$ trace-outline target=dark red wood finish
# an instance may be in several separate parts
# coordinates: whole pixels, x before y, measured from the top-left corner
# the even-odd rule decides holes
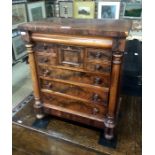
[[[19,27],[29,53],[29,58],[32,73],[34,93],[36,101],[34,107],[38,118],[42,118],[45,113],[76,121],[100,128],[105,128],[105,138],[111,139],[115,136],[113,134],[116,123],[116,113],[119,94],[119,84],[122,60],[126,37],[131,26],[131,22],[126,20],[83,20],[67,19],[53,18],[40,21],[28,23],[20,26]]]

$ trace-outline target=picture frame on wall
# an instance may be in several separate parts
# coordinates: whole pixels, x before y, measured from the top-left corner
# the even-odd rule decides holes
[[[40,20],[44,18],[46,18],[46,14],[45,3],[44,1],[38,1],[36,2],[28,3],[27,6],[28,13],[29,21],[36,21]]]
[[[14,36],[12,39],[12,46],[14,55],[14,59],[17,60],[18,60],[23,57],[27,55],[27,53],[24,41],[22,40],[21,35],[16,35],[18,36]]]
[[[120,5],[120,15],[119,13],[120,18],[123,18],[124,17],[124,13],[126,5],[126,3],[125,2],[121,2]]]
[[[23,3],[25,2],[26,4],[27,0],[12,0],[12,4]]]
[[[59,5],[58,1],[54,1],[54,7],[55,17],[59,17],[59,11],[60,13],[59,9]]]
[[[124,11],[124,18],[139,19],[141,18],[142,10],[142,4],[140,3],[126,3],[126,5]]]
[[[68,18],[73,17],[73,2],[71,1],[59,1],[59,11],[60,17]]]
[[[74,18],[79,18],[84,19],[82,18],[87,19],[93,19],[95,16],[95,2],[91,1],[75,1],[74,4]]]
[[[98,2],[98,19],[119,19],[120,7],[120,2]]]
[[[55,15],[54,2],[49,1],[45,1],[46,15],[46,17],[54,17]]]
[[[26,6],[23,2],[22,4],[13,4],[12,7],[12,28],[15,29],[17,28],[19,24],[22,24],[27,22],[28,21],[27,18]]]

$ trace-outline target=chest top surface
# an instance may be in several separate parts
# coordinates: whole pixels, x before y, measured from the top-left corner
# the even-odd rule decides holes
[[[74,19],[56,18],[49,18],[42,20],[33,22],[29,22],[21,25],[18,27],[21,31],[27,31],[41,33],[61,34],[78,35],[88,35],[95,36],[114,37],[126,37],[131,27],[132,22],[128,20],[109,20],[89,19]]]

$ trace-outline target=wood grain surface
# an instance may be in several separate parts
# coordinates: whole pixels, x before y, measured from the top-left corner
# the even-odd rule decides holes
[[[103,36],[116,37],[125,37],[127,36],[132,24],[132,21],[130,20],[114,20],[86,19],[77,19],[53,18],[48,18],[50,19],[46,19],[39,21],[35,21],[30,23],[26,23],[19,26],[18,28],[23,31],[30,31],[37,32],[57,34],[57,33],[62,34],[66,34],[77,35],[81,34],[82,35]]]
[[[116,111],[118,111],[119,91],[121,67],[125,45],[125,41],[131,26],[131,21],[125,20],[80,20],[70,19],[52,18],[50,19],[46,19],[39,21],[27,23],[18,27],[22,32],[22,38],[26,41],[30,59],[30,63],[33,81],[35,99],[36,101],[34,106],[37,111],[36,118],[41,118],[40,116],[42,105],[44,113],[52,114],[64,118],[68,118],[75,121],[80,122],[94,126],[104,128],[104,136],[107,140],[111,140],[114,136],[115,128],[117,122],[116,117],[117,119]],[[34,45],[33,49],[27,45]],[[52,73],[55,69],[56,73]],[[75,72],[79,74],[75,76]],[[55,78],[51,78],[54,74]],[[90,120],[94,120],[93,124]],[[59,98],[62,103],[60,104]],[[91,114],[91,119],[89,117]],[[92,78],[88,77],[92,76]]]

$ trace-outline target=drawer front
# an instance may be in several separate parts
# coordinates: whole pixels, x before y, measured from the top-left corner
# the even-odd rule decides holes
[[[58,55],[59,61],[59,65],[66,66],[70,67],[83,68],[83,61],[84,53],[83,48],[79,47],[67,46],[59,46],[58,49]]]
[[[48,53],[55,53],[56,49],[56,45],[55,44],[41,43],[35,43],[35,44],[33,48],[34,51],[36,52],[40,52],[45,53],[43,52]]]
[[[103,107],[89,104],[86,104],[80,101],[74,100],[73,99],[67,100],[64,98],[57,97],[46,93],[42,93],[42,95],[43,103],[47,103],[53,105],[57,107],[66,108],[68,110],[72,110],[74,113],[74,111],[79,113],[80,115],[80,113],[88,115],[94,117],[103,119],[105,115],[106,111],[107,110]]]
[[[95,86],[105,87],[109,87],[110,83],[110,76],[103,76],[90,73],[75,71],[60,69],[53,69],[55,68],[51,69],[52,68],[48,69],[47,67],[40,66],[38,67],[39,75],[39,76],[48,77],[56,79],[60,79],[69,81],[73,82],[77,82],[81,83],[88,84]]]
[[[90,103],[90,102],[96,104],[103,105],[107,105],[108,97],[108,92],[104,92],[103,90],[97,89],[88,89],[88,88],[75,85],[68,84],[49,80],[41,80],[41,88],[54,91],[55,92],[59,92],[59,93],[67,95],[68,98],[68,95],[71,99],[73,95],[74,100],[76,97],[78,101],[79,100],[83,99],[82,100],[87,102]]]
[[[57,48],[55,44],[40,43],[36,43],[33,48],[33,49],[35,53],[36,63],[46,64],[51,65],[56,65],[57,63]]]
[[[112,57],[112,53],[111,49],[98,49],[88,48],[86,54],[87,52],[86,56],[87,54],[87,60],[90,61],[96,61],[100,62],[105,61],[111,61]]]
[[[107,64],[108,65],[104,64],[100,64],[90,63],[86,63],[86,65],[85,69],[92,72],[106,73],[109,73],[110,76],[111,69],[111,65]]]
[[[36,61],[38,64],[42,64],[55,65],[57,64],[57,57],[56,52],[48,53],[44,53],[46,52],[42,53],[38,52],[39,53],[35,53]]]

